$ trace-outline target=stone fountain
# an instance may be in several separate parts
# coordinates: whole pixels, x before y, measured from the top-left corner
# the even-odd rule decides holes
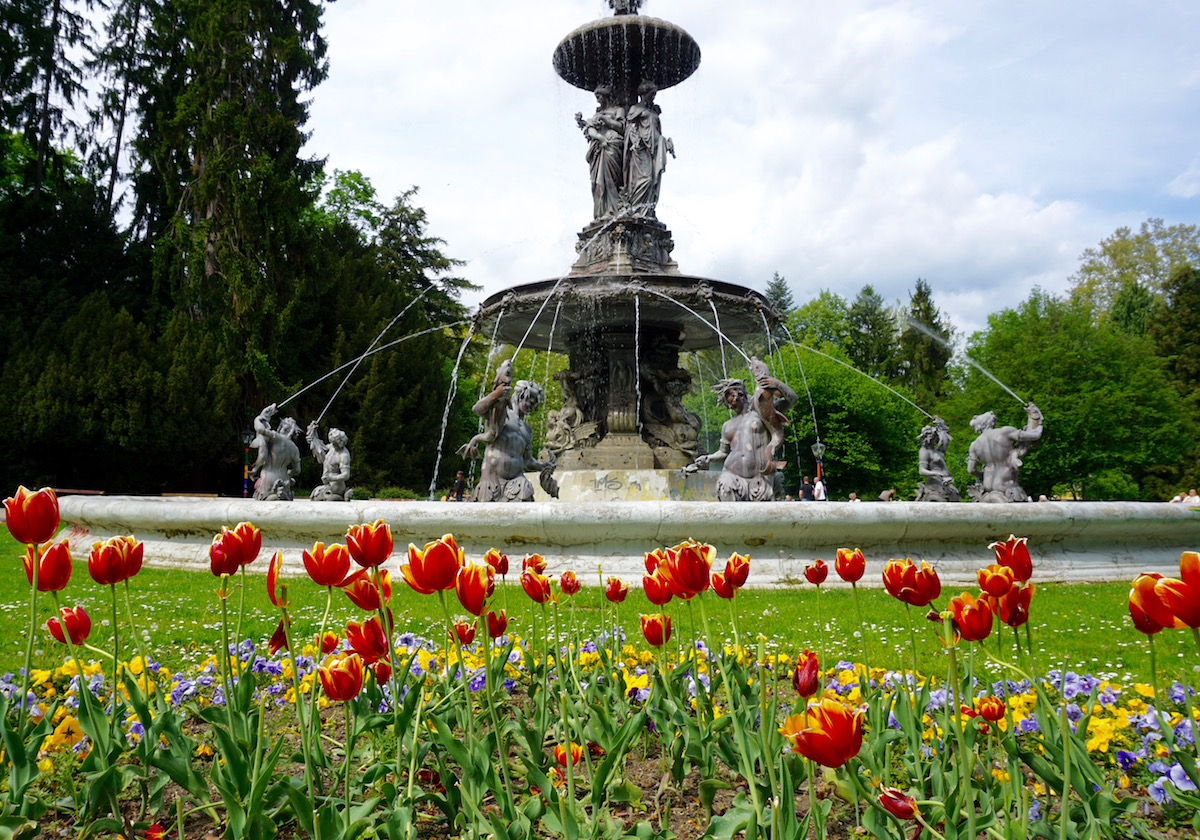
[[[1200,510],[1181,505],[1133,503],[1053,503],[1017,505],[787,503],[723,504],[686,501],[708,495],[678,469],[694,460],[696,423],[679,401],[692,379],[678,364],[678,353],[718,345],[720,332],[734,340],[766,328],[774,317],[761,296],[736,285],[684,275],[673,260],[671,234],[654,213],[670,144],[661,132],[654,94],[686,79],[698,67],[700,48],[674,24],[639,15],[636,0],[609,0],[617,15],[583,26],[563,39],[554,55],[554,67],[565,81],[598,94],[597,114],[577,119],[588,140],[595,215],[579,234],[578,257],[563,278],[513,287],[485,301],[478,315],[482,328],[515,345],[567,351],[571,366],[559,377],[565,404],[547,430],[547,444],[557,456],[562,498],[588,500],[587,504],[460,504],[355,500],[333,505],[309,501],[63,496],[59,506],[77,558],[96,540],[123,533],[144,539],[146,564],[208,569],[208,545],[221,527],[250,519],[263,530],[265,548],[282,551],[285,573],[303,574],[300,551],[318,541],[343,542],[347,526],[383,518],[392,525],[398,550],[452,533],[475,559],[493,545],[513,555],[541,552],[555,569],[596,570],[636,580],[643,570],[643,552],[691,538],[714,544],[720,556],[736,550],[754,557],[753,586],[799,582],[806,559],[831,559],[838,546],[861,546],[870,560],[864,583],[876,582],[887,558],[906,556],[934,563],[945,582],[972,585],[977,567],[989,561],[988,543],[1015,534],[1029,537],[1038,580],[1130,579],[1140,571],[1177,571],[1180,551],[1200,546]],[[636,155],[625,155],[631,122],[637,129]],[[937,464],[927,458],[926,472],[937,477]],[[395,580],[400,556],[390,561]]]
[[[672,255],[674,244],[668,227],[657,218],[656,208],[667,157],[675,152],[672,140],[663,136],[656,94],[687,79],[699,66],[701,50],[689,34],[677,25],[637,13],[640,2],[612,2],[616,14],[584,25],[565,37],[553,53],[553,66],[562,80],[596,95],[600,107],[588,118],[575,114],[588,146],[594,215],[578,234],[577,257],[564,277],[512,287],[488,297],[477,314],[477,331],[510,345],[567,354],[570,366],[556,376],[563,393],[563,408],[549,416],[544,447],[556,457],[560,499],[589,501],[711,498],[715,476],[680,474],[698,455],[700,420],[682,406],[682,397],[692,388],[692,375],[679,366],[679,352],[711,348],[774,328],[779,318],[759,293],[731,283],[683,274]]]

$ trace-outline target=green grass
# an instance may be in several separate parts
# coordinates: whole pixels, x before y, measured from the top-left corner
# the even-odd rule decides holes
[[[912,665],[904,607],[878,588],[859,590],[864,624],[860,628],[849,589],[822,590],[820,607],[824,628],[818,628],[816,589],[804,587],[742,591],[736,600],[743,643],[750,643],[761,632],[774,650],[793,656],[804,647],[818,651],[823,639],[828,665],[839,659],[861,659],[860,632],[872,667],[900,668]],[[1127,614],[1128,583],[1039,585],[1033,601],[1031,622],[1039,672],[1062,666],[1124,682],[1150,680],[1148,648],[1145,638],[1133,628]],[[137,629],[149,633],[151,655],[175,670],[216,651],[220,636],[220,606],[215,594],[217,582],[209,573],[145,568],[130,584]],[[30,591],[20,564],[20,547],[4,532],[0,553],[12,559],[0,581],[0,673],[17,670],[24,661]],[[111,603],[107,588],[96,585],[88,575],[85,557],[77,557],[70,583],[61,594],[64,604],[83,604],[94,622],[90,642],[106,650],[111,647]],[[398,627],[439,639],[444,634],[441,608],[435,596],[419,596],[400,583],[394,593],[393,607]],[[262,641],[275,629],[279,616],[265,595],[266,550],[246,580],[244,635]],[[325,592],[306,578],[289,580],[295,634],[316,633],[325,604]],[[510,631],[529,637],[545,623],[510,573],[507,588],[498,584],[493,608],[508,607]],[[1179,678],[1198,661],[1190,632],[1164,632],[1156,637],[1160,677]],[[573,622],[590,637],[600,626],[607,606],[599,586],[586,587],[563,612],[564,631]],[[921,668],[940,673],[945,661],[934,625],[913,610]],[[620,620],[631,643],[643,648],[637,614],[658,611],[645,600],[638,581],[631,581],[630,595],[620,610]],[[34,660],[43,665],[64,653],[43,628],[54,607],[49,595],[40,595]],[[704,595],[713,632],[731,639],[728,602]],[[347,620],[361,618],[361,613],[337,591],[329,627],[341,632]],[[667,608],[679,639],[692,638],[688,609],[675,600]],[[236,621],[241,590],[236,587],[230,601],[231,620]],[[122,599],[118,624],[124,639],[129,635]],[[1005,657],[1011,657],[1012,631],[1005,627]],[[448,602],[454,615],[464,614],[451,591]],[[984,643],[989,652],[996,652],[995,633]],[[942,607],[955,591],[946,590],[936,604]],[[400,556],[390,562],[397,580]]]

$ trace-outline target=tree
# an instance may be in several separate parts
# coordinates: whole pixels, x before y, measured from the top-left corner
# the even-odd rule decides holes
[[[1152,218],[1142,223],[1136,235],[1129,227],[1121,227],[1095,247],[1089,247],[1082,253],[1080,267],[1070,279],[1073,285],[1072,294],[1083,299],[1099,314],[1107,312],[1115,296],[1128,283],[1135,282],[1156,295],[1160,294],[1172,272],[1182,266],[1200,264],[1200,226],[1179,224],[1167,227],[1160,218]]]
[[[902,314],[897,359],[899,379],[913,395],[917,403],[929,410],[942,396],[948,373],[948,366],[953,353],[951,343],[953,332],[934,303],[929,285],[925,280],[918,278],[907,307]]]
[[[784,277],[775,271],[772,278],[767,285],[764,295],[772,309],[782,318],[786,320],[794,308],[794,299],[790,286]]]
[[[1191,430],[1182,421],[1183,406],[1150,339],[1123,333],[1079,297],[1060,298],[1037,289],[1020,306],[989,316],[988,329],[971,337],[966,354],[1024,400],[1034,401],[1046,417],[1043,439],[1023,461],[1020,484],[1034,496],[1051,493],[1056,486],[1073,488],[1084,498],[1152,498],[1159,492],[1153,477],[1158,466],[1176,463],[1195,442]],[[967,424],[971,416],[990,408],[998,413],[1000,424],[1024,426],[1025,414],[1015,398],[978,370],[967,371],[962,393],[941,406],[955,436],[967,441],[974,437]]]
[[[815,347],[829,346],[844,348],[848,339],[850,330],[849,319],[849,308],[845,299],[839,295],[828,290],[822,290],[817,296],[794,310],[787,319],[787,328],[796,341]]]
[[[1107,316],[1115,327],[1127,333],[1140,336],[1146,335],[1152,324],[1158,318],[1162,303],[1161,297],[1154,294],[1139,280],[1126,280],[1114,295],[1108,310]]]
[[[849,330],[845,345],[846,353],[855,367],[872,377],[888,380],[894,377],[896,357],[896,323],[892,313],[888,311],[881,296],[869,284],[864,286],[849,308],[847,318]]]

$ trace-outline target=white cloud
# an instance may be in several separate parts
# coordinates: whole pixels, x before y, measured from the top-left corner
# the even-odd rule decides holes
[[[1190,199],[1200,195],[1200,159],[1194,159],[1185,171],[1176,176],[1166,187],[1167,192],[1171,195],[1183,198]]]

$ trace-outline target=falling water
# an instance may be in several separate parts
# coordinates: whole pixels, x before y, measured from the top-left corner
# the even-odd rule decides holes
[[[715,301],[710,297],[709,302],[714,318],[715,330],[722,340],[719,344],[721,353],[722,369],[722,375],[724,379],[728,379],[728,373],[723,341],[724,337],[721,333],[720,328],[720,324],[718,311],[715,305]]]
[[[347,368],[351,367],[367,357],[389,349],[411,339],[470,323],[468,321],[462,320],[444,324],[414,333],[410,334],[381,346],[368,351],[336,368],[305,386],[293,394],[277,404],[277,408],[281,408],[307,391]]]
[[[905,396],[881,381],[843,361],[808,345],[800,345],[810,352],[814,353],[830,360],[854,372],[885,389],[914,408],[928,418],[932,418],[932,415]],[[794,349],[798,347],[788,330],[788,335]]]
[[[635,311],[635,342],[634,346],[635,376],[634,380],[635,390],[635,420],[638,433],[640,439],[642,430],[641,407],[640,366],[640,355],[638,351],[640,347],[640,299],[635,291],[634,297]]]
[[[553,338],[556,328],[560,310],[565,296],[560,296],[553,316],[547,344],[546,359],[546,370],[545,379],[548,388],[551,376],[550,369],[551,368],[553,345]],[[549,411],[544,411],[541,440],[544,441],[546,436],[548,417]]]
[[[683,309],[705,325],[717,335],[722,345],[722,361],[723,375],[728,378],[725,368],[725,360],[723,346],[726,341],[738,352],[749,365],[750,360],[749,356],[720,330],[719,320],[715,326],[694,310],[669,295],[652,288],[643,288],[642,291],[648,292],[671,302]],[[716,311],[714,307],[714,315]]]
[[[367,352],[358,358],[318,416],[316,420],[318,425],[340,392],[356,371],[358,366],[378,343],[386,332],[414,305],[424,297],[433,288],[431,284],[401,310],[379,333],[369,346]]]
[[[1027,405],[1027,401],[1023,399],[991,373],[970,357],[964,353],[959,354],[973,367],[996,384],[1023,405]],[[953,352],[954,348],[947,340],[933,332],[928,326],[910,318],[905,318],[907,324]]]
[[[472,324],[467,333],[460,347],[451,376],[450,385],[443,414],[442,423],[437,446],[435,464],[429,490],[429,500],[433,502],[435,498],[437,477],[442,455],[442,450],[450,409],[457,391],[457,375],[465,351],[474,333],[474,324]]]
[[[700,358],[698,353],[693,353],[696,363],[699,388],[701,396],[701,403],[703,419],[703,429],[707,430],[708,426],[707,409],[707,400],[705,397],[703,369]],[[706,435],[706,446],[708,441]]]

